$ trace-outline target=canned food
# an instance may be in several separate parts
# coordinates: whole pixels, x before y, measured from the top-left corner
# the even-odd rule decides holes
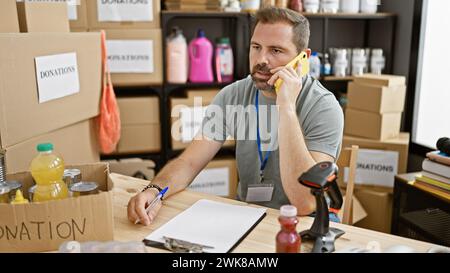
[[[10,190],[9,186],[5,183],[0,183],[0,203],[9,203],[10,199],[10,194],[9,196]]]
[[[33,202],[34,194],[34,193],[36,189],[36,185],[33,186],[28,189],[28,198],[30,202]]]
[[[79,169],[65,169],[64,172],[63,179],[68,188],[70,189],[71,185],[75,184],[76,183],[81,182],[82,179],[81,172]]]
[[[77,182],[79,183],[72,184],[70,188],[71,193],[72,191],[73,197],[85,196],[86,195],[94,194],[98,193],[98,184],[94,182]]]

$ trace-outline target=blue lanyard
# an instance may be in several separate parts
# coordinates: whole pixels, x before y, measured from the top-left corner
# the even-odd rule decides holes
[[[265,156],[263,160],[263,157],[261,145],[261,142],[259,124],[259,90],[257,90],[256,93],[255,102],[257,117],[257,140],[258,152],[261,165],[260,166],[260,172],[262,177],[262,173],[265,168],[269,157],[271,153],[271,150],[267,151]]]

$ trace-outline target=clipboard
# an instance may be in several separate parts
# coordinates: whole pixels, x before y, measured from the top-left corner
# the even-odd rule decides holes
[[[143,241],[146,246],[167,249],[175,252],[218,253],[227,253],[236,248],[261,221],[265,217],[267,208],[256,208],[248,206],[233,205],[204,199],[198,201],[190,207],[147,236]]]

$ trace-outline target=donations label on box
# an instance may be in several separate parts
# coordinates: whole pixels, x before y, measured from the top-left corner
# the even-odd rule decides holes
[[[398,152],[367,149],[359,149],[358,153],[356,174],[355,181],[356,184],[373,185],[388,187],[393,187],[395,175],[397,174],[397,170],[399,154]],[[344,180],[348,181],[349,168],[344,168]]]
[[[154,73],[153,41],[152,40],[107,40],[108,61],[111,73]]]
[[[97,0],[98,16],[98,22],[121,22],[125,21],[138,22],[144,22],[153,21],[153,0],[136,0],[132,1],[116,0]]]
[[[56,55],[36,57],[35,59],[39,98],[39,103],[42,103],[74,94],[80,92],[80,86],[77,61],[77,55],[74,51],[73,53],[60,54]]]
[[[222,196],[229,196],[230,185],[229,168],[225,167],[219,168],[211,168],[201,171],[188,188],[193,191],[200,192]]]
[[[202,122],[206,113],[207,105],[202,107],[184,107],[180,109],[181,133],[181,141],[184,143],[188,143],[192,141],[197,133],[201,128]]]

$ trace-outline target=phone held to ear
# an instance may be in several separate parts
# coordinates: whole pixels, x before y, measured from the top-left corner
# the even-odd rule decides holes
[[[309,73],[309,55],[307,51],[302,51],[299,55],[289,62],[285,67],[292,67],[295,71],[297,68],[299,62],[301,65],[301,74],[300,76],[302,77]],[[284,80],[280,79],[279,79],[275,82],[274,87],[277,94],[280,89],[283,81]]]

